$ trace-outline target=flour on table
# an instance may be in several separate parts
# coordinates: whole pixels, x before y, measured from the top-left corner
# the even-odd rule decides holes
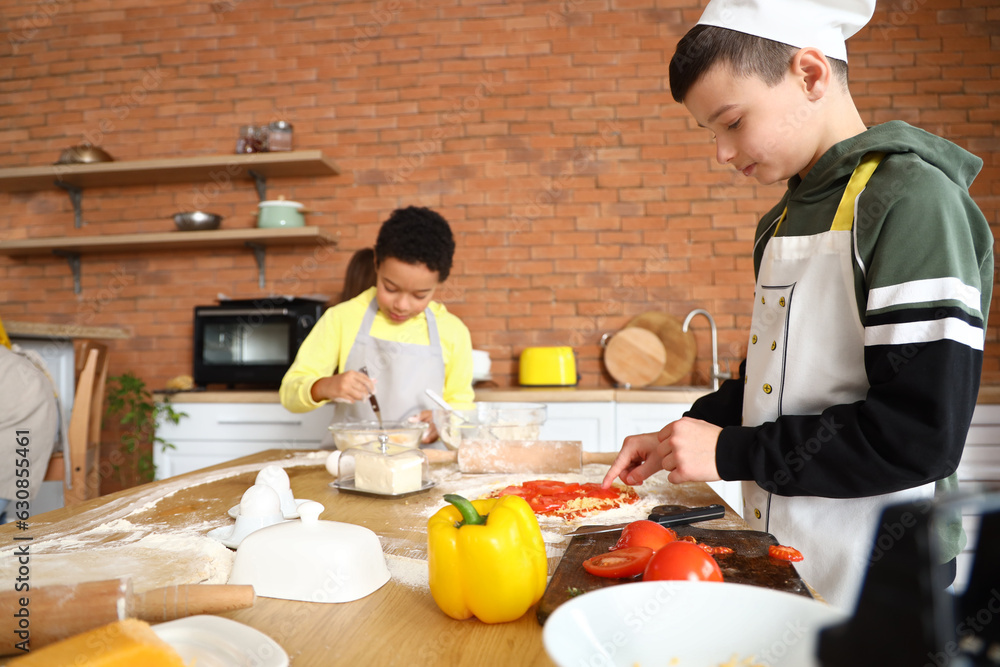
[[[426,560],[401,556],[385,552],[385,558],[392,580],[400,584],[419,589],[429,589],[428,578],[428,564]]]

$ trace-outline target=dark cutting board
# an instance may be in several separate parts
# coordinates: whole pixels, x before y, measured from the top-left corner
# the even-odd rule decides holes
[[[679,536],[689,535],[710,546],[727,546],[735,551],[731,554],[716,556],[725,582],[755,585],[812,597],[808,589],[791,563],[774,559],[768,556],[768,546],[778,544],[776,538],[769,533],[747,530],[711,530],[688,525],[673,527]],[[582,564],[584,560],[601,553],[606,553],[617,541],[622,533],[617,531],[573,537],[557,567],[537,607],[537,618],[542,625],[556,608],[576,595],[601,588],[631,582],[639,579],[611,579],[594,576],[584,570]]]

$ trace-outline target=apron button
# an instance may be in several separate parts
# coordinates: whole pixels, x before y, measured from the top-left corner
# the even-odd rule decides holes
[[[757,336],[755,335],[753,335],[751,339],[752,344],[756,344],[757,342]]]
[[[763,386],[763,390],[765,394],[769,394],[772,392],[772,388],[770,384],[764,384]]]
[[[761,302],[763,304],[765,304],[765,299],[762,295]]]
[[[771,348],[772,351],[776,350],[776,341],[772,341]]]
[[[785,297],[781,297],[779,300],[779,305],[782,307],[784,307],[786,302],[785,301]]]
[[[760,510],[755,508],[754,511],[754,515],[756,519],[761,519],[761,515],[762,517]]]

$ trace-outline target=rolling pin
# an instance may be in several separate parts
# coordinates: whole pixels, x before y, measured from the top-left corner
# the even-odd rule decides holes
[[[585,464],[594,463],[611,465],[619,452],[583,452],[581,441],[505,440],[462,440],[457,452],[431,449],[421,449],[431,463],[457,463],[461,473],[552,473],[579,472]]]
[[[176,585],[155,589],[142,593],[133,593],[130,579],[123,578],[68,585],[56,585],[34,588],[27,592],[3,591],[0,596],[0,655],[23,654],[22,642],[28,641],[31,650],[125,618],[135,618],[152,623],[161,622],[198,614],[211,614],[251,607],[256,599],[251,585],[208,585],[204,584]]]

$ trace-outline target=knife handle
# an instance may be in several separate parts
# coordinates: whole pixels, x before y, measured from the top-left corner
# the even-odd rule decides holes
[[[725,515],[725,508],[717,503],[709,506],[691,508],[677,505],[660,505],[653,508],[648,519],[666,527],[680,525],[720,518]]]

